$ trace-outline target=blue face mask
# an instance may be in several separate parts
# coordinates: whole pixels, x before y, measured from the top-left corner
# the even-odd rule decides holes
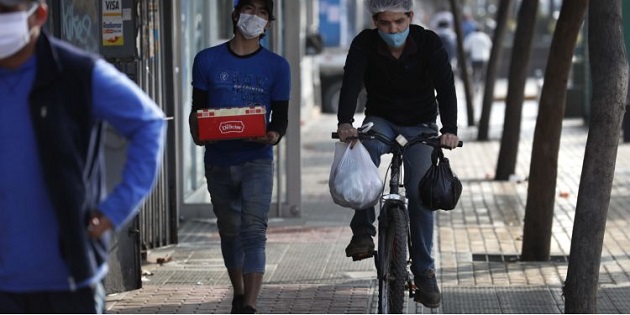
[[[392,34],[380,31],[379,29],[378,32],[380,36],[385,42],[388,46],[396,48],[403,46],[409,33],[409,27],[407,27],[404,31],[397,33]]]

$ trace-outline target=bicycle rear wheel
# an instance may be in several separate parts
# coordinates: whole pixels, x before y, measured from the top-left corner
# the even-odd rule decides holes
[[[386,209],[387,220],[386,224],[379,223],[378,271],[379,289],[379,299],[378,310],[380,314],[398,313],[402,313],[404,303],[405,291],[405,285],[408,275],[406,268],[407,260],[407,218],[404,208],[397,205]]]

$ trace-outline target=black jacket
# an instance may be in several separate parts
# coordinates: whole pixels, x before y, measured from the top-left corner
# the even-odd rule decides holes
[[[403,53],[397,60],[389,52],[387,46],[378,33],[377,29],[364,30],[354,38],[349,51],[344,69],[344,75],[340,98],[338,117],[339,123],[352,123],[356,105],[357,97],[364,84],[367,92],[366,115],[372,115],[384,118],[397,125],[408,126],[422,123],[435,122],[439,111],[442,124],[442,132],[457,134],[457,100],[455,92],[453,73],[446,52],[438,35],[434,32],[412,24]]]
[[[88,237],[87,228],[90,210],[95,209],[105,192],[101,135],[102,131],[102,124],[94,120],[92,113],[92,74],[97,56],[91,55],[42,33],[36,44],[37,67],[35,82],[29,99],[31,116],[34,128],[45,183],[58,219],[60,232],[59,249],[68,266],[71,276],[69,280],[71,288],[93,276],[98,267],[107,261],[108,245],[102,240],[93,240]]]

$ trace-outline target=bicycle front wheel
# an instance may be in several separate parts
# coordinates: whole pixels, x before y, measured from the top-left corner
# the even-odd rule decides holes
[[[387,209],[387,224],[379,224],[378,270],[379,282],[379,313],[402,313],[405,293],[405,284],[407,280],[408,274],[406,270],[407,258],[407,218],[404,208],[398,206]]]

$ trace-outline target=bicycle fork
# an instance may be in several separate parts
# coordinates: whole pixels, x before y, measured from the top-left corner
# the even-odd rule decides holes
[[[412,242],[410,230],[409,221],[410,220],[408,211],[404,211],[405,220],[407,221],[405,234],[407,238],[407,248],[408,258],[406,262],[406,280],[405,289],[409,292],[408,294],[409,298],[414,298],[416,289],[416,286],[411,271],[411,265],[412,261],[411,257],[412,249]],[[407,201],[405,197],[404,206],[399,209],[403,209],[407,210]]]

